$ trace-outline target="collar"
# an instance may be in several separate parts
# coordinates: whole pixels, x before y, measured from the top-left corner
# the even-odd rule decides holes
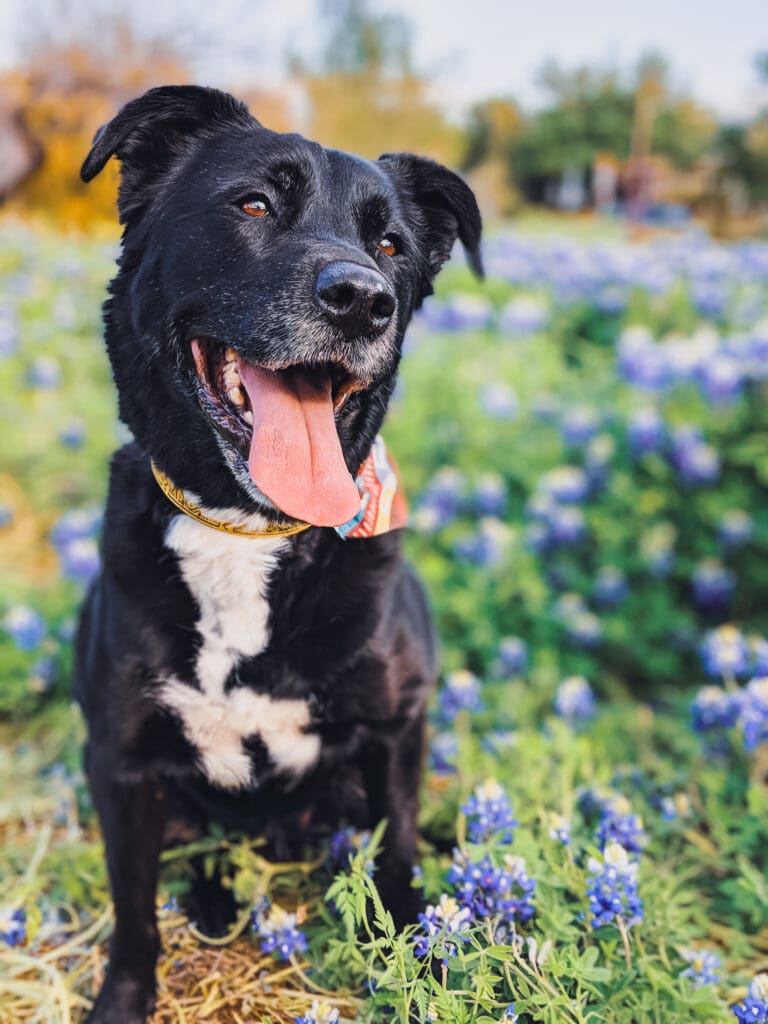
[[[343,539],[360,539],[379,535],[406,526],[407,508],[397,465],[387,450],[382,438],[378,436],[375,440],[370,453],[361,465],[355,481],[361,497],[361,511],[348,522],[333,529]],[[269,523],[261,530],[252,530],[234,523],[212,517],[192,501],[152,461],[151,466],[154,477],[164,495],[179,510],[196,521],[212,529],[234,535],[251,538],[276,538],[293,536],[311,527],[309,523],[299,523],[283,527]]]

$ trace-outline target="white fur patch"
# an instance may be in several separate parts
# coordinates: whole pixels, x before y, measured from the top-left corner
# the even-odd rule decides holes
[[[251,782],[251,761],[243,746],[243,738],[259,735],[278,771],[299,774],[311,767],[320,753],[320,737],[305,731],[311,719],[307,702],[299,699],[276,699],[240,686],[225,694],[224,683],[239,659],[258,655],[267,645],[269,608],[266,593],[269,579],[287,545],[286,539],[241,537],[214,530],[182,514],[173,518],[164,541],[179,557],[182,574],[199,607],[201,615],[196,625],[203,639],[195,668],[200,690],[177,679],[169,679],[160,687],[160,701],[180,716],[187,739],[198,749],[202,768],[211,781],[223,787],[238,788]],[[238,524],[256,530],[265,524],[260,516],[242,516]],[[212,517],[234,522],[232,510],[205,510]]]

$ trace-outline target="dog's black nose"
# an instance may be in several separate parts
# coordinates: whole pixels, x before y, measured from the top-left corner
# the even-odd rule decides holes
[[[385,278],[376,270],[353,262],[339,261],[324,266],[317,277],[315,288],[315,299],[328,320],[343,331],[346,336],[376,335],[382,332],[392,318],[396,305],[394,293]]]

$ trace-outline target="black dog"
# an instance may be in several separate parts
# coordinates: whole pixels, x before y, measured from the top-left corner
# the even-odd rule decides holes
[[[103,569],[84,606],[78,637],[76,691],[88,722],[87,774],[104,835],[116,920],[107,977],[90,1018],[91,1024],[139,1024],[153,1011],[159,941],[154,909],[162,846],[205,834],[208,823],[268,837],[274,856],[284,857],[345,821],[362,828],[389,819],[376,880],[399,923],[416,915],[411,879],[425,702],[435,675],[435,648],[422,588],[401,558],[398,532],[345,540],[333,531],[361,508],[353,477],[369,455],[393,389],[405,327],[459,237],[479,274],[480,217],[473,195],[458,176],[430,160],[399,153],[371,162],[264,128],[228,94],[196,87],[163,87],[127,104],[97,135],[81,176],[90,181],[114,154],[121,160],[120,217],[124,227],[122,255],[105,309],[106,336],[123,418],[136,439],[114,456],[103,538]],[[190,911],[204,930],[220,933],[232,916],[231,895],[200,872],[190,896]]]

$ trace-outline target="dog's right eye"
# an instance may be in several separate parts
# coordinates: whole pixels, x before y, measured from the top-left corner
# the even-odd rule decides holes
[[[266,217],[270,212],[270,207],[265,197],[261,196],[253,196],[241,202],[240,207],[243,212],[250,216],[260,218]]]

